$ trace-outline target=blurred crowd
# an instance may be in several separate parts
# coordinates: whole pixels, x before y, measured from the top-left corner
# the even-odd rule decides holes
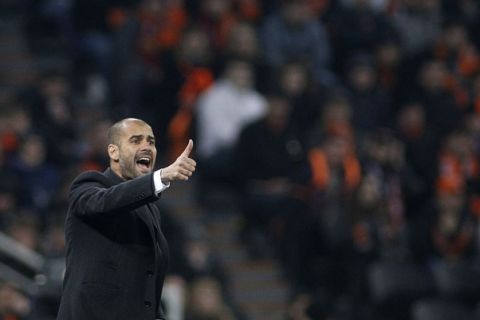
[[[60,257],[64,254],[63,227],[70,181],[82,170],[103,170],[108,164],[105,149],[107,128],[115,121],[125,117],[139,117],[151,124],[157,137],[161,165],[175,158],[193,136],[198,164],[197,202],[208,211],[210,190],[228,190],[237,198],[243,222],[238,234],[254,259],[269,257],[280,260],[291,291],[291,303],[286,319],[409,319],[411,302],[425,297],[439,299],[473,314],[480,299],[480,286],[469,291],[442,286],[442,280],[463,276],[464,283],[479,283],[480,258],[480,3],[475,0],[141,0],[106,0],[86,1],[24,0],[11,3],[25,18],[25,34],[32,56],[42,61],[28,82],[0,95],[0,231],[46,257]],[[171,274],[165,291],[173,319],[242,319],[242,313],[231,300],[227,276],[202,233],[192,226],[180,224],[166,207],[164,228],[173,252]],[[55,304],[48,309],[10,282],[0,282],[0,319],[51,319]],[[414,320],[429,319],[425,310],[435,309],[431,303],[413,312]],[[179,301],[178,289],[188,291],[186,302]],[[185,302],[186,308],[175,308]]]

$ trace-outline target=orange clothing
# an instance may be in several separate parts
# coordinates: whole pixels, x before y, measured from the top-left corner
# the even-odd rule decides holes
[[[309,162],[312,170],[312,181],[315,188],[324,190],[328,186],[330,177],[330,166],[326,156],[320,148],[313,148],[308,155]],[[360,184],[361,174],[361,168],[358,159],[352,154],[343,159],[344,179],[344,185],[347,190],[351,190]]]
[[[172,6],[167,8],[161,13],[156,12],[140,11],[138,17],[140,24],[140,30],[138,36],[138,46],[140,55],[144,56],[145,59],[153,63],[158,59],[158,55],[166,50],[174,48],[179,43],[183,31],[187,24],[188,20],[187,14],[183,8],[179,6]]]
[[[436,183],[437,191],[441,193],[454,194],[462,192],[464,190],[467,179],[477,176],[479,173],[479,165],[477,159],[472,156],[462,163],[455,155],[448,153],[444,153],[440,156],[439,163],[439,174]]]
[[[190,137],[190,130],[193,119],[193,107],[199,95],[212,85],[214,78],[212,73],[208,68],[193,68],[187,76],[185,81],[179,92],[180,107],[178,111],[171,121],[168,127],[168,135],[170,142],[169,159],[174,160],[182,152]]]

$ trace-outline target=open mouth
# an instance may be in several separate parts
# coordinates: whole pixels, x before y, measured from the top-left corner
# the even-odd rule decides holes
[[[151,168],[152,162],[152,161],[151,157],[147,156],[141,156],[136,160],[136,164],[138,168],[139,168],[141,172],[149,172]]]

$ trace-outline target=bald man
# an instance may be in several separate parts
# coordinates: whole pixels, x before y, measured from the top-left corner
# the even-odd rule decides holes
[[[75,179],[71,187],[65,229],[67,250],[66,269],[62,298],[57,320],[143,320],[166,319],[160,302],[168,258],[168,246],[161,229],[161,215],[156,205],[162,191],[169,187],[172,181],[189,179],[195,170],[196,164],[189,156],[194,144],[191,139],[183,152],[170,166],[154,171],[154,166],[157,154],[154,135],[150,126],[142,120],[129,118],[115,123],[108,132],[109,145],[107,150],[111,166],[104,172],[89,171],[81,174]]]

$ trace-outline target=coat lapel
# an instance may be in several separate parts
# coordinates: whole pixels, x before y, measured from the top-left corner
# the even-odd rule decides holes
[[[151,210],[150,205],[147,205],[140,208],[133,210],[133,211],[145,224],[149,231],[151,238],[154,243],[158,240],[156,240],[155,230],[156,224],[154,220],[153,214],[148,211]],[[116,185],[125,181],[124,179],[120,177],[109,167],[103,172],[108,179],[109,185],[112,186]]]

